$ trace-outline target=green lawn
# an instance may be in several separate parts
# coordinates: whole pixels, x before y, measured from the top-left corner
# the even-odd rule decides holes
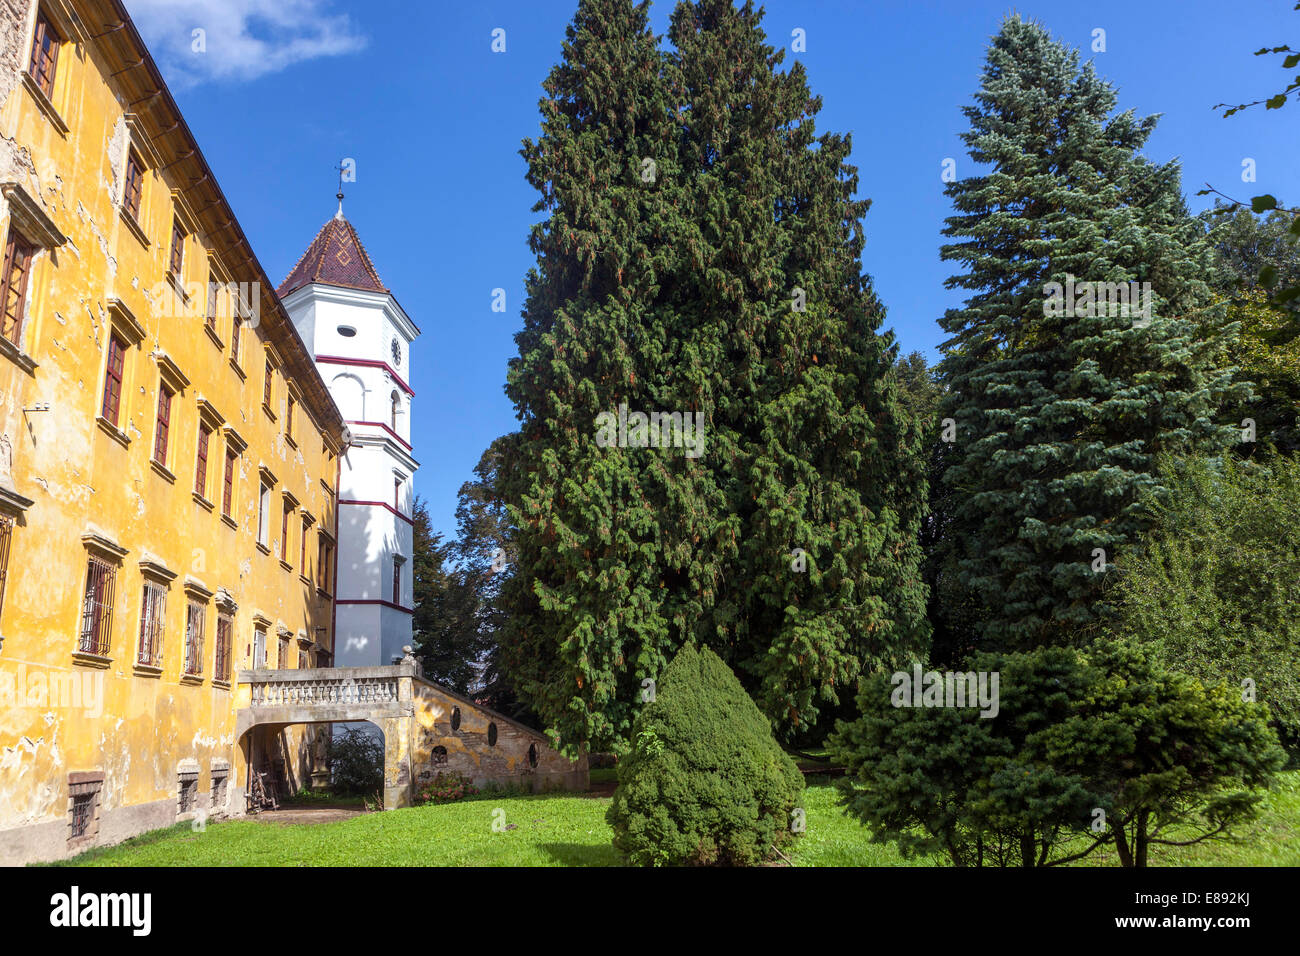
[[[184,825],[148,834],[111,848],[92,851],[61,865],[126,866],[293,866],[331,865],[424,866],[611,866],[619,863],[604,816],[609,799],[574,796],[535,795],[474,799],[459,803],[368,814],[340,822],[309,825],[280,825],[246,820],[209,825],[203,833]],[[1153,849],[1153,865],[1300,865],[1300,770],[1282,775],[1282,787],[1268,797],[1262,817],[1236,843]],[[808,787],[805,798],[807,829],[794,850],[794,863],[801,866],[904,866],[893,846],[870,843],[867,832],[837,808],[833,787],[820,781]],[[1085,861],[1089,865],[1116,865],[1112,854],[1098,851]],[[516,828],[493,832],[493,812],[504,811],[503,822]],[[944,865],[940,858],[909,861],[911,865]]]

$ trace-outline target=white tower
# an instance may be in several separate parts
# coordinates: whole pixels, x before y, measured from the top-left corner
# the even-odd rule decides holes
[[[410,417],[413,392],[408,384],[410,345],[420,332],[379,278],[352,225],[343,217],[341,193],[338,213],[325,224],[277,292],[316,364],[351,432],[351,441],[340,461],[335,645],[337,666],[390,665],[412,641],[413,570],[412,478],[419,465],[412,456]]]

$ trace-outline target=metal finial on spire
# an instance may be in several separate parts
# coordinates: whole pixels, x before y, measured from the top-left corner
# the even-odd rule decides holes
[[[339,178],[338,191],[336,195],[338,202],[338,208],[335,219],[344,219],[343,210],[343,201],[344,197],[343,188],[343,179],[345,168],[342,160],[339,166],[333,168],[339,173]]]

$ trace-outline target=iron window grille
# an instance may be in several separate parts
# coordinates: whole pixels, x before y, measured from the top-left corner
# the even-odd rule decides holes
[[[93,815],[95,795],[93,792],[74,796],[72,805],[71,836],[74,839],[86,836]]]
[[[226,682],[230,681],[233,620],[229,615],[222,614],[218,615],[214,668],[214,679],[219,681]]]
[[[184,673],[190,676],[198,676],[202,674],[206,606],[200,602],[190,601],[187,605],[187,614]]]
[[[90,557],[83,596],[82,616],[78,645],[79,652],[105,657],[109,654],[115,587],[116,567],[98,558]]]
[[[162,585],[147,581],[144,585],[143,589],[137,664],[153,667],[161,667],[164,629],[166,590]]]
[[[186,813],[192,811],[196,802],[198,778],[197,773],[189,774],[181,774],[180,780],[178,802],[178,813]]]

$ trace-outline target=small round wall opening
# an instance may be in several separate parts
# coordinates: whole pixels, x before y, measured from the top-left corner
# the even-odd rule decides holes
[[[461,722],[461,712],[459,706],[453,708],[451,713],[450,724],[453,731],[459,730]]]
[[[528,752],[528,760],[530,767],[535,768],[538,766],[538,751],[536,743],[530,745]]]
[[[434,747],[432,751],[432,762],[436,765],[445,764],[448,759],[448,752],[445,746],[438,745]]]
[[[336,330],[339,335],[343,337],[349,337],[347,338],[355,337],[357,333],[354,327],[346,325],[339,325]]]
[[[488,746],[495,746],[498,738],[498,732],[496,724],[493,722],[489,724],[487,736]]]

